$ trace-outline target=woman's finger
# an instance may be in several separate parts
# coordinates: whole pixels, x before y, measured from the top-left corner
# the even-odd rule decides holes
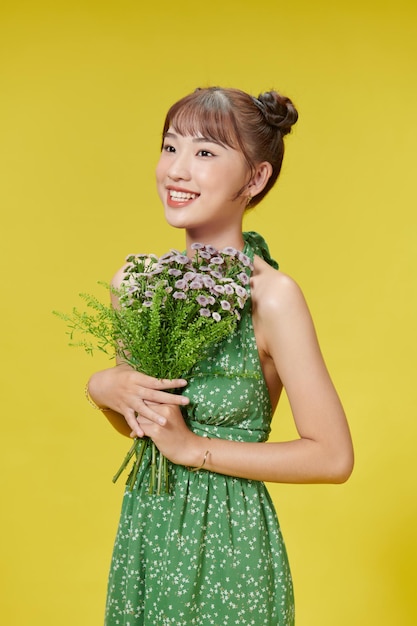
[[[140,403],[135,404],[136,412],[145,418],[151,421],[160,425],[166,425],[166,418],[158,411],[158,407],[160,407],[161,403],[150,402],[142,400]]]
[[[128,425],[132,430],[135,436],[140,437],[144,437],[144,432],[137,420],[137,413],[132,409],[127,409],[123,414],[126,421]]]

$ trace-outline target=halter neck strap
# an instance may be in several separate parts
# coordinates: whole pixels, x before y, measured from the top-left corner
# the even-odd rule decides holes
[[[253,231],[243,232],[243,237],[246,245],[257,255],[267,262],[271,266],[276,269],[280,268],[278,264],[270,255],[269,248],[266,242],[262,236],[258,233]]]

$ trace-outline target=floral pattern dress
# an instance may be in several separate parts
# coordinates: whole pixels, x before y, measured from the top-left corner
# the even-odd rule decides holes
[[[169,463],[170,479],[170,494],[148,495],[150,459],[142,463],[134,490],[125,492],[110,570],[105,622],[105,626],[294,626],[294,607],[292,581],[285,547],[274,506],[263,482],[232,477],[203,470],[191,472],[185,467]],[[249,297],[235,333],[213,348],[192,370],[185,393],[191,402],[184,410],[184,416],[190,428],[201,436],[247,442],[262,442],[267,440],[273,413],[258,354],[253,328]],[[244,233],[246,243],[244,252],[252,259],[256,253],[276,268],[265,242],[257,233]]]

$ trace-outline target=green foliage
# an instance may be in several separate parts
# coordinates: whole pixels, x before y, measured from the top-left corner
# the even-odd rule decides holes
[[[249,272],[251,268],[250,259],[231,247],[219,252],[210,246],[193,243],[194,255],[191,259],[175,249],[159,258],[153,255],[133,255],[128,257],[123,281],[119,289],[109,288],[118,297],[119,305],[116,309],[110,304],[104,304],[95,297],[84,293],[79,295],[87,308],[81,311],[74,307],[70,314],[53,312],[67,323],[70,345],[81,347],[92,355],[96,349],[112,357],[116,355],[135,369],[154,377],[171,379],[185,376],[202,357],[207,349],[234,331],[248,296]],[[142,441],[130,450],[122,465],[124,468],[135,452],[137,459],[130,480],[132,489],[145,448]],[[153,466],[152,475],[152,486],[158,475],[158,493],[161,479],[167,474],[166,461],[161,456],[158,471]],[[157,452],[152,444],[152,459]]]

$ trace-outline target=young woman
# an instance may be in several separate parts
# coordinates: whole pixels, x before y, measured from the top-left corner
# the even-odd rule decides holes
[[[261,235],[242,232],[243,215],[263,198],[279,176],[284,150],[283,139],[298,118],[292,101],[271,90],[255,98],[235,89],[208,88],[195,91],[172,106],[164,124],[162,153],[156,170],[157,186],[168,224],[185,231],[187,253],[191,255],[194,241],[221,249],[232,246],[251,257],[254,267],[248,287],[250,294],[236,332],[211,350],[183,380],[157,380],[134,371],[125,364],[93,374],[89,382],[89,395],[122,434],[151,438],[169,460],[172,487],[169,496],[148,496],[146,480],[140,480],[132,493],[126,490],[109,579],[106,625],[147,626],[207,626],[244,625],[293,626],[294,606],[290,569],[276,514],[263,481],[294,483],[340,483],[348,479],[353,467],[352,443],[345,415],[323,360],[307,305],[296,282],[278,270]],[[284,386],[290,402],[299,437],[289,442],[267,442],[272,417]],[[123,278],[123,267],[113,281],[119,286]],[[175,394],[166,393],[171,389],[183,390]]]

